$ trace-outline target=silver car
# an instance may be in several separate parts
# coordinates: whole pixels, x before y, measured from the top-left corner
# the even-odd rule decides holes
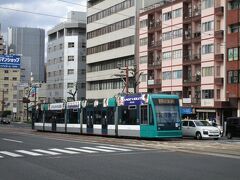
[[[220,133],[219,129],[211,125],[208,121],[202,120],[186,120],[182,121],[182,130],[183,136],[194,137],[199,140],[203,138],[206,139],[216,139],[216,140],[220,137]]]

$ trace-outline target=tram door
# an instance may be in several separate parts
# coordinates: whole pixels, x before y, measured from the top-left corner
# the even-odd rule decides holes
[[[87,112],[86,110],[87,116],[87,133],[93,133],[93,124],[94,110],[93,108],[87,108]]]
[[[102,117],[101,115],[102,119],[102,133],[103,135],[107,135],[108,134],[107,129],[108,129],[107,114],[107,109],[103,109],[102,112]]]

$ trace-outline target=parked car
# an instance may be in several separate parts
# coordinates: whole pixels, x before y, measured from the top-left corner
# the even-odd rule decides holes
[[[10,119],[6,118],[0,118],[0,123],[3,124],[10,124]]]
[[[227,121],[226,126],[226,134],[228,139],[231,139],[233,137],[240,137],[240,117],[230,117],[225,121]]]
[[[220,136],[220,132],[218,128],[211,125],[208,121],[202,120],[185,120],[183,121],[182,122],[182,130],[183,136],[193,137],[199,140],[203,138],[208,139],[212,139],[212,138],[217,140]]]

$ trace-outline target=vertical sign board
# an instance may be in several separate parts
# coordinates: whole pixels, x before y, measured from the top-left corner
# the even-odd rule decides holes
[[[0,68],[9,68],[20,69],[20,56],[16,55],[0,55]]]

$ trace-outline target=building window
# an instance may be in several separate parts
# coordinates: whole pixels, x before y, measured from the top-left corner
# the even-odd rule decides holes
[[[67,88],[73,88],[74,87],[74,83],[67,83]]]
[[[221,94],[220,91],[221,93],[220,89],[217,89],[217,99],[220,99],[221,98]]]
[[[165,72],[163,72],[163,80],[167,80],[172,79],[171,75],[172,77],[172,73],[169,71]]]
[[[86,43],[84,42],[82,42],[82,48],[86,48]]]
[[[74,74],[74,69],[68,69],[68,75],[73,74]]]
[[[202,9],[205,9],[213,7],[214,3],[214,0],[202,0]]]
[[[167,52],[163,52],[163,60],[166,60],[171,59],[171,51]]]
[[[180,8],[173,11],[173,18],[177,18],[182,16],[182,8]]]
[[[86,83],[81,83],[81,88],[86,88]]]
[[[68,48],[73,48],[74,46],[74,42],[68,42]]]
[[[168,12],[163,14],[163,19],[164,21],[168,21],[168,20],[172,19],[172,12]]]
[[[140,21],[140,28],[144,28],[147,27],[148,21],[147,19]]]
[[[177,71],[173,71],[172,74],[172,79],[181,79],[182,77],[182,70],[175,70]]]
[[[86,62],[86,56],[82,56],[82,61],[85,62]]]
[[[214,90],[202,90],[202,98],[205,99],[213,99],[214,97]]]
[[[206,54],[213,53],[214,52],[213,45],[214,44],[206,44],[208,45],[203,45],[202,48],[202,54]]]
[[[17,77],[13,77],[12,79],[13,81],[17,81]]]
[[[232,1],[228,3],[228,8],[229,10],[238,9],[240,8],[240,1],[236,0],[234,1]]]
[[[203,67],[202,70],[202,76],[204,77],[208,76],[212,76],[215,74],[213,72],[214,68],[212,67]]]
[[[240,82],[240,78],[239,80],[240,76],[240,71],[234,70],[236,71],[228,71],[228,83],[231,84],[235,84]]]
[[[140,39],[140,46],[144,46],[148,44],[148,38],[144,38]]]
[[[213,21],[209,21],[209,22],[202,23],[202,32],[212,31],[214,28],[214,22]]]
[[[240,30],[240,23],[236,23],[238,24],[233,24],[229,26],[229,30],[230,32],[228,33],[233,33],[240,32],[239,28]]]
[[[9,87],[9,84],[4,84],[5,89],[6,88]]]
[[[172,32],[171,31],[169,32],[163,33],[162,39],[163,41],[170,40],[172,37]]]
[[[239,59],[238,54],[238,48],[231,48],[229,49],[228,50],[228,61],[238,60]]]
[[[4,77],[4,80],[9,80],[9,77]]]
[[[174,50],[172,53],[173,59],[182,58],[182,50]]]
[[[177,29],[179,30],[175,30],[172,32],[173,38],[177,38],[182,37],[182,29]]]
[[[68,61],[74,61],[74,56],[68,56]]]
[[[4,73],[9,73],[9,71],[8,70],[4,70]]]
[[[143,64],[147,63],[148,59],[148,56],[141,56],[139,60],[139,63],[142,64]]]
[[[88,17],[87,18],[87,22],[88,24],[101,19],[111,15],[119,12],[123,10],[131,7],[134,6],[134,1],[136,0],[128,0],[124,1],[111,7],[110,7]]]
[[[60,44],[59,47],[59,49],[63,49],[63,44]]]

